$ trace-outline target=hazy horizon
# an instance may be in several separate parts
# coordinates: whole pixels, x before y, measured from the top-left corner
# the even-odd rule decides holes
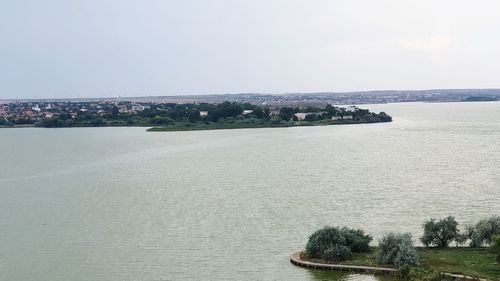
[[[185,1],[67,1],[53,0],[41,1],[0,2],[0,99],[166,96],[253,93],[267,94],[438,89],[491,89],[500,88],[496,73],[500,72],[500,39],[496,35],[496,27],[500,25],[500,3],[491,0],[477,1],[407,1],[385,0],[376,2],[364,0],[348,1],[210,1],[193,0]]]
[[[234,96],[241,95],[260,95],[264,96],[268,95],[277,96],[296,95],[300,95],[329,94],[335,95],[336,94],[342,95],[343,94],[373,94],[387,92],[402,92],[415,93],[435,91],[437,92],[442,91],[496,91],[500,92],[500,88],[494,88],[472,89],[462,88],[464,89],[407,89],[403,90],[399,89],[372,90],[350,91],[346,91],[342,92],[338,91],[329,91],[307,92],[298,92],[276,93],[257,93],[259,92],[251,93],[216,93],[194,94],[187,93],[180,95],[169,94],[163,95],[159,95],[115,96],[81,96],[77,97],[73,96],[50,98],[52,97],[36,97],[18,98],[0,97],[0,100],[6,101],[21,100],[40,100],[63,99],[117,99],[121,98],[125,99],[129,98],[168,97],[192,97],[215,96],[223,96],[230,95]],[[474,95],[490,95],[494,93],[474,93]]]

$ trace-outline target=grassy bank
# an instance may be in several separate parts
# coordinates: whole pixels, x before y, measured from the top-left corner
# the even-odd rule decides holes
[[[378,123],[380,122],[353,121],[353,120],[336,121],[332,120],[322,120],[313,122],[307,121],[302,121],[282,123],[279,124],[265,123],[211,123],[207,124],[203,123],[185,123],[173,125],[157,127],[150,128],[146,131],[154,132],[175,131],[211,130],[230,129],[260,128],[276,128],[289,127],[312,126],[322,126],[333,125],[354,124]]]
[[[484,278],[492,280],[500,280],[500,265],[496,261],[496,255],[492,253],[486,248],[477,248],[451,247],[449,248],[417,248],[421,264],[420,269],[427,271],[435,271],[461,274],[474,277]],[[372,247],[370,252],[366,253],[354,253],[351,260],[340,262],[339,264],[349,265],[370,266],[381,266],[376,263],[376,248]],[[300,257],[305,260],[316,262],[326,263],[326,261],[319,259],[310,259],[303,253]]]
[[[32,124],[24,124],[22,125],[8,126],[4,125],[0,125],[0,128],[31,128],[35,126]]]
[[[462,274],[475,277],[480,277],[495,280],[500,280],[500,264],[496,263],[496,255],[492,253],[486,248],[456,248],[455,247],[442,249],[434,248],[419,248],[418,251],[421,259],[422,267],[428,269],[432,269],[445,272],[456,273]]]

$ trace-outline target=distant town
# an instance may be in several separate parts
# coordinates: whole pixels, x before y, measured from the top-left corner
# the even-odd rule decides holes
[[[347,92],[296,93],[278,94],[245,93],[235,94],[192,95],[152,96],[136,97],[68,98],[62,99],[54,98],[32,99],[0,99],[0,104],[12,103],[39,102],[74,102],[85,101],[89,102],[104,101],[123,101],[157,103],[220,103],[225,101],[247,103],[263,106],[277,107],[288,106],[324,106],[328,104],[335,105],[373,104],[407,102],[457,102],[470,100],[487,101],[491,101],[500,100],[500,89],[441,89],[437,90],[415,90],[401,91],[397,90],[379,91]]]

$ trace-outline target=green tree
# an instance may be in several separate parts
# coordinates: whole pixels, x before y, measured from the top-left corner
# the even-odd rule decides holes
[[[496,262],[500,263],[500,235],[494,235],[492,239],[492,245],[491,249],[493,253],[497,254]]]
[[[460,245],[464,245],[467,241],[468,240],[468,236],[467,233],[458,233],[454,240],[455,240],[457,247]]]
[[[438,221],[437,222],[434,218],[424,223],[424,233],[420,240],[426,246],[447,247],[452,241],[456,239],[459,234],[458,224],[452,216],[447,217]]]
[[[115,105],[113,105],[111,115],[113,118],[117,118],[119,114],[119,108]]]
[[[256,116],[255,117],[259,119],[263,119],[265,114],[263,110],[261,109],[263,108],[258,107],[253,110],[252,114]]]
[[[0,126],[6,126],[10,127],[14,126],[14,123],[11,122],[5,118],[0,118]]]
[[[264,116],[262,117],[266,120],[269,120],[270,119],[270,115],[271,113],[269,108],[265,107],[263,110],[264,112]]]
[[[473,227],[469,227],[469,238],[471,239],[470,246],[473,247],[480,247],[484,245],[490,245],[492,241],[492,237],[496,235],[500,235],[500,216],[493,216],[486,219],[481,220]]]
[[[293,119],[295,112],[296,114],[298,110],[297,110],[293,108],[288,107],[284,107],[280,109],[279,116],[282,120],[288,121],[291,119]]]
[[[190,109],[189,114],[189,121],[192,123],[194,123],[200,120],[201,120],[201,118],[200,113],[198,109]]]
[[[334,116],[337,112],[337,108],[331,105],[327,105],[325,108],[325,111],[329,114],[331,115],[329,116]]]

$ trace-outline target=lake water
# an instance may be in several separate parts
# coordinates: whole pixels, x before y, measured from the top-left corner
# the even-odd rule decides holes
[[[377,280],[371,275],[349,275],[303,269],[289,264],[289,254],[303,248],[310,233],[327,224],[361,228],[378,239],[387,231],[411,232],[416,237],[420,236],[423,219],[454,215],[460,223],[467,224],[500,211],[500,102],[485,103],[419,103],[374,105],[366,106],[376,111],[384,110],[395,118],[392,123],[314,127],[149,133],[143,128],[0,129],[0,280],[120,280]]]

